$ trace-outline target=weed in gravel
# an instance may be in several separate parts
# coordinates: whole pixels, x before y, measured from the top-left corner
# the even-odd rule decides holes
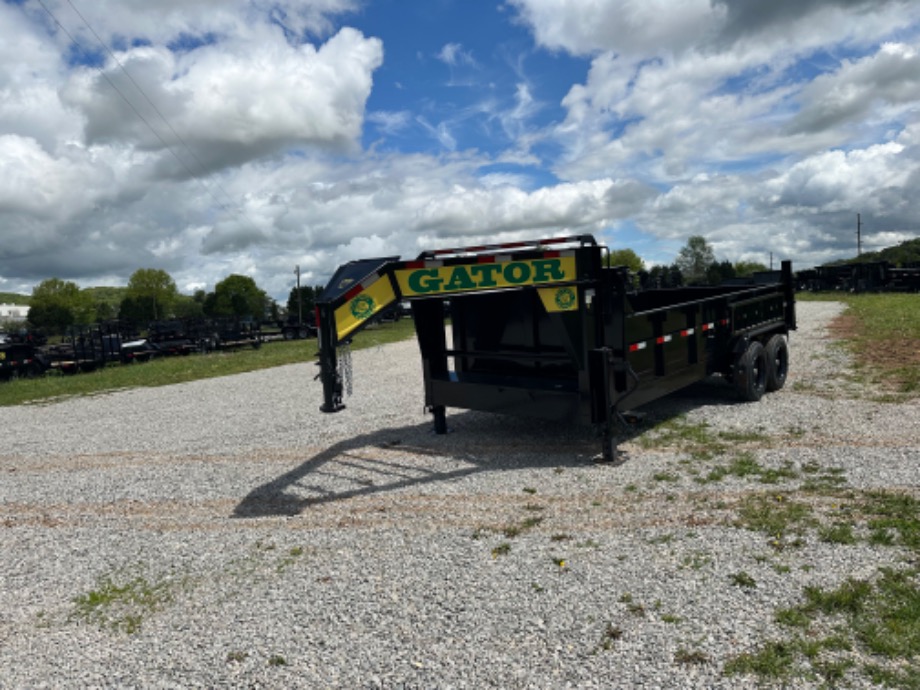
[[[776,622],[797,632],[788,639],[768,642],[759,651],[734,657],[724,667],[725,674],[752,673],[767,678],[816,675],[828,686],[838,684],[846,673],[861,673],[872,682],[896,688],[919,688],[920,682],[920,570],[882,568],[876,581],[849,578],[835,588],[805,587],[803,595],[805,601],[797,606],[778,610],[774,617]],[[821,632],[832,628],[834,633],[822,636]],[[870,663],[856,663],[870,658]]]
[[[856,543],[857,540],[853,530],[853,524],[846,522],[836,522],[833,524],[819,527],[819,538],[824,542],[834,544],[848,545]]]
[[[684,556],[680,563],[679,567],[694,570],[700,570],[712,563],[712,558],[710,554],[702,551],[695,551],[685,556]]]
[[[816,522],[811,506],[790,499],[788,495],[783,493],[764,493],[747,496],[739,507],[739,518],[735,525],[748,529],[761,532],[771,537],[771,545],[779,549],[784,547],[801,545],[803,535],[807,528],[814,526]],[[791,541],[788,535],[793,535]]]
[[[298,559],[304,555],[305,551],[302,547],[297,546],[290,549],[287,555],[281,558],[276,565],[276,570],[279,574],[295,563]]]
[[[796,657],[796,645],[785,641],[774,641],[766,644],[757,652],[740,654],[730,659],[723,668],[723,673],[727,675],[752,674],[768,679],[779,679],[790,675],[795,665]]]
[[[810,493],[822,495],[833,494],[846,485],[845,469],[833,467],[824,467],[813,461],[802,466],[801,471],[805,476],[805,480],[800,487],[801,490]]]
[[[670,533],[664,533],[664,534],[653,536],[646,539],[646,543],[652,545],[662,545],[671,543],[674,539],[674,535]]]
[[[232,651],[227,654],[226,661],[229,663],[241,663],[247,659],[248,655],[245,651]]]
[[[800,476],[798,472],[790,462],[785,463],[781,468],[769,468],[764,466],[757,461],[753,453],[745,451],[735,454],[728,465],[715,465],[704,477],[698,477],[694,480],[702,484],[720,481],[729,476],[740,478],[756,478],[760,483],[769,484],[774,484],[784,480],[795,479]]]
[[[71,618],[115,631],[133,634],[140,630],[144,617],[172,603],[174,590],[181,582],[166,580],[151,582],[142,576],[136,576],[121,583],[110,577],[102,578],[94,589],[83,595],[75,597],[73,601],[75,608]]]
[[[674,661],[679,664],[686,665],[700,665],[709,663],[710,659],[709,655],[702,651],[697,649],[689,650],[680,646],[674,655]]]
[[[684,415],[663,422],[647,433],[639,437],[638,442],[641,448],[648,450],[663,447],[677,447],[698,459],[708,459],[716,455],[724,453],[727,447],[710,429],[707,423],[689,423]]]
[[[525,532],[541,524],[544,520],[544,518],[540,516],[531,516],[518,523],[509,524],[500,530],[505,537],[511,539],[519,536]]]
[[[613,648],[614,643],[622,638],[623,632],[621,628],[610,623],[608,623],[601,637],[601,640],[595,651],[608,651]]]
[[[593,539],[587,539],[577,543],[576,546],[580,548],[591,549],[599,549],[601,545],[600,543]]]
[[[731,575],[731,580],[733,584],[744,589],[754,589],[757,585],[753,577],[744,571],[740,571]]]
[[[652,475],[652,480],[659,482],[675,482],[679,481],[679,476],[671,472],[661,471],[662,472],[657,472]]]
[[[646,612],[645,605],[635,601],[630,593],[626,593],[620,596],[619,601],[625,605],[628,612],[637,616],[644,616]]]
[[[286,666],[288,662],[283,656],[279,655],[272,655],[268,660],[268,665],[275,667]]]
[[[920,500],[908,494],[884,491],[870,491],[862,494],[858,504],[859,510],[868,517],[868,527],[870,531],[870,539],[873,543],[899,545],[915,551],[920,551]]]
[[[492,549],[491,553],[493,558],[497,558],[501,556],[507,555],[511,550],[511,544],[507,542],[502,542]]]
[[[763,444],[770,440],[768,436],[756,430],[735,430],[713,431],[707,423],[689,423],[685,416],[679,416],[660,424],[648,433],[641,436],[638,440],[639,445],[644,449],[663,447],[677,447],[699,461],[706,461],[725,454],[732,448],[740,445]]]
[[[528,530],[539,525],[543,522],[544,518],[542,517],[530,517],[521,522],[521,529]]]

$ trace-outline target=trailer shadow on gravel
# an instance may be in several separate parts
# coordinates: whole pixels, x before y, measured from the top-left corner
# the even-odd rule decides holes
[[[443,482],[452,482],[480,472],[500,472],[538,468],[568,468],[595,464],[601,447],[599,433],[593,428],[553,422],[469,411],[453,411],[448,414],[449,434],[436,435],[430,422],[378,430],[338,442],[276,478],[252,490],[235,508],[232,517],[243,519],[273,516],[292,516],[325,504]],[[644,420],[640,425],[619,429],[618,442],[623,443],[657,425],[704,405],[738,405],[737,397],[731,387],[716,379],[695,384],[680,392],[644,406]]]

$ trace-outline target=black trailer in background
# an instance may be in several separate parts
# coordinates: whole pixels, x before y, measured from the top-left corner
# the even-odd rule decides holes
[[[734,383],[743,400],[754,401],[783,385],[788,367],[787,334],[796,327],[792,265],[784,261],[781,271],[761,275],[745,284],[633,291],[626,268],[605,266],[606,250],[589,235],[538,241],[425,252],[412,262],[390,257],[352,262],[340,268],[317,301],[323,412],[341,411],[346,370],[336,353],[350,338],[396,301],[410,302],[422,360],[425,400],[437,433],[446,433],[446,407],[597,424],[604,434],[603,458],[615,459],[614,426],[622,414],[716,373]]]

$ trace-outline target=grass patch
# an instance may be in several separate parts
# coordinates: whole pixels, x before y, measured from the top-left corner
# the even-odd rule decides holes
[[[624,633],[621,628],[610,623],[608,623],[601,637],[601,639],[595,651],[607,651],[611,650],[616,642],[622,638]]]
[[[877,581],[849,579],[833,589],[805,587],[803,604],[778,611],[774,617],[777,622],[796,631],[789,639],[768,642],[755,652],[734,657],[723,667],[726,674],[748,673],[771,679],[790,677],[819,677],[825,684],[834,685],[848,672],[860,673],[873,682],[895,688],[917,688],[920,677],[920,586],[917,581],[918,571],[883,568]],[[833,629],[833,634],[821,636],[821,630]]]
[[[179,583],[167,580],[151,582],[140,575],[120,583],[109,577],[101,579],[92,591],[74,598],[74,611],[71,618],[107,629],[128,634],[133,634],[139,631],[145,617],[173,602],[174,590]]]
[[[723,669],[726,674],[754,674],[763,680],[793,683],[795,679],[817,680],[828,687],[856,678],[893,688],[920,688],[920,568],[916,566],[920,543],[920,500],[908,494],[889,491],[837,493],[832,513],[826,515],[783,494],[763,494],[749,498],[741,505],[739,525],[771,535],[774,543],[785,543],[789,535],[801,535],[813,529],[821,540],[834,544],[852,544],[864,541],[875,545],[896,547],[908,551],[908,568],[881,567],[874,577],[862,579],[849,578],[833,588],[804,587],[800,604],[775,611],[774,620],[789,632],[788,638],[768,641],[755,651],[731,658]],[[815,474],[821,469],[813,466],[806,471]]]
[[[807,529],[816,525],[812,506],[792,500],[787,494],[756,494],[745,498],[740,507],[737,525],[754,531],[758,531],[772,537],[774,546],[785,544],[790,535],[800,540]]]
[[[257,349],[245,348],[216,352],[208,354],[158,358],[142,364],[111,364],[94,372],[71,375],[51,373],[37,379],[22,379],[0,384],[0,407],[67,397],[99,394],[123,389],[169,385],[254,371],[290,364],[312,362],[317,352],[317,340],[303,341],[280,341],[268,343]],[[414,324],[411,319],[403,319],[397,322],[385,323],[359,333],[351,345],[353,351],[404,340],[414,336]]]
[[[775,484],[785,480],[797,479],[800,475],[789,461],[779,468],[766,468],[758,462],[751,452],[741,452],[734,456],[728,465],[716,465],[704,476],[698,477],[694,480],[702,484],[720,481],[730,476],[738,478],[755,478],[759,482],[765,484]]]
[[[753,589],[757,587],[756,582],[753,577],[743,570],[737,573],[734,573],[731,577],[732,584],[733,584],[744,589]]]
[[[715,432],[706,422],[696,423],[689,423],[684,414],[661,423],[649,432],[636,439],[642,449],[652,449],[662,447],[676,447],[695,458],[704,460],[723,455],[735,446],[742,445],[763,444],[770,440],[768,436],[756,430],[732,430]]]
[[[502,542],[492,549],[491,553],[493,558],[497,558],[501,556],[507,555],[511,550],[511,544],[507,542]]]
[[[897,545],[905,547],[915,552],[920,551],[920,500],[910,495],[892,492],[872,491],[863,493],[858,503],[858,509],[868,518],[867,522],[870,532],[870,542],[882,545]]]
[[[679,664],[684,665],[700,665],[708,663],[710,659],[709,655],[700,650],[689,650],[680,646],[674,655],[674,661]]]

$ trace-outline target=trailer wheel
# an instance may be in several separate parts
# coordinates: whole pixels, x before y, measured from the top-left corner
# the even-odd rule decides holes
[[[771,337],[765,348],[767,367],[765,388],[768,393],[781,389],[784,385],[788,374],[789,358],[788,346],[785,338],[778,334]]]
[[[753,402],[759,401],[765,391],[768,365],[765,351],[763,345],[757,341],[752,341],[741,355],[736,360],[733,379],[736,389],[743,400]]]

